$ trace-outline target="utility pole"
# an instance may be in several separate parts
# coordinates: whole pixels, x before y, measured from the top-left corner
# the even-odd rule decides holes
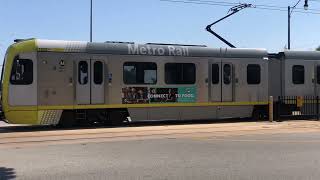
[[[288,48],[290,51],[291,47],[291,8],[292,7],[288,6]]]
[[[93,11],[92,13],[93,9],[93,0],[90,0],[90,42],[92,42],[92,17]]]
[[[288,7],[288,48],[290,51],[291,47],[291,20],[292,14],[297,5],[299,4],[301,0],[299,0],[293,7],[289,6]],[[308,0],[305,0],[304,9],[307,10],[308,8]]]

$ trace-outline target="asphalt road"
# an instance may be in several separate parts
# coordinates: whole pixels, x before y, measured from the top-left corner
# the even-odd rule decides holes
[[[320,179],[320,122],[306,124],[302,122],[288,125],[280,124],[257,123],[200,125],[188,125],[122,128],[90,130],[54,131],[46,132],[16,132],[0,134],[0,179],[78,179],[182,179],[218,179],[260,180],[264,179],[277,180],[283,180]],[[89,137],[89,132],[101,140],[91,139],[84,139],[77,141],[84,135]],[[40,142],[34,140],[41,136],[45,137]],[[63,139],[61,143],[54,138]],[[157,134],[158,130],[162,133]]]

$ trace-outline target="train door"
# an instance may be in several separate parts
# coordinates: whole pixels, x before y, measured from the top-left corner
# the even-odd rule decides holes
[[[209,73],[210,75],[208,79],[209,89],[209,98],[211,102],[228,102],[233,101],[233,87],[234,89],[233,76],[234,72],[233,71],[233,64],[226,62],[221,62],[221,60],[210,60],[209,63]]]
[[[233,68],[233,64],[228,62],[223,62],[221,63],[222,71],[222,75],[221,73],[222,79],[221,86],[221,101],[224,102],[228,102],[233,101],[233,88],[234,83],[233,82],[234,79],[233,74],[234,76]]]
[[[104,62],[99,60],[91,60],[91,100],[91,104],[104,104],[105,102],[105,96],[104,75],[105,73]]]
[[[76,77],[77,75],[76,92],[76,98],[77,104],[103,104],[105,99],[104,94],[104,68],[104,62],[99,60],[95,60],[91,59],[92,60],[80,60],[76,62],[77,72]]]
[[[209,98],[211,102],[221,102],[221,60],[210,60],[209,63],[209,76],[208,80],[209,94]]]

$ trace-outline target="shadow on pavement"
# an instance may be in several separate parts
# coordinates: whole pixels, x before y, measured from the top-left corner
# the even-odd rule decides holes
[[[109,126],[101,124],[83,125],[75,126],[71,128],[64,128],[56,126],[25,125],[21,125],[13,126],[15,125],[6,126],[0,125],[0,134],[3,133],[25,132],[46,131],[72,130],[87,129],[111,128],[135,127],[152,126],[166,126],[181,125],[202,124],[214,124],[223,123],[228,124],[246,122],[268,122],[267,120],[255,121],[257,120],[252,120],[252,118],[230,118],[232,119],[199,120],[177,120],[155,121],[144,121],[136,122],[124,123],[120,125],[116,126]],[[282,120],[277,122],[288,121],[292,121],[290,120]]]
[[[14,179],[16,178],[16,174],[14,169],[12,168],[0,167],[0,180],[9,180]]]
[[[7,125],[0,126],[0,133],[26,132],[45,131],[52,131],[67,130],[88,129],[109,128],[135,127],[150,126],[166,126],[181,125],[202,124],[207,124],[228,123],[250,122],[256,122],[250,119],[252,118],[236,118],[238,119],[208,120],[177,120],[155,121],[145,121],[126,123],[123,124],[118,126],[108,126],[100,124],[76,126],[71,128],[64,128],[53,126],[39,126],[21,125],[13,126],[15,125],[5,126]]]

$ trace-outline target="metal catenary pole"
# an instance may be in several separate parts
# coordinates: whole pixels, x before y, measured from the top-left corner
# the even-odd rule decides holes
[[[301,2],[301,0],[297,0],[299,1],[293,6],[294,7],[288,6],[288,49],[291,49],[291,20],[292,14],[297,5]],[[305,0],[304,7],[305,10],[309,9],[308,8],[308,0]]]
[[[290,27],[291,29],[290,25],[291,27],[291,8],[292,7],[288,6],[288,49],[292,48],[291,47],[290,36],[291,38],[291,32],[289,31],[291,31]]]
[[[92,14],[93,9],[93,5],[92,7],[93,3],[93,0],[90,0],[90,42],[92,42],[92,16],[93,12]]]

